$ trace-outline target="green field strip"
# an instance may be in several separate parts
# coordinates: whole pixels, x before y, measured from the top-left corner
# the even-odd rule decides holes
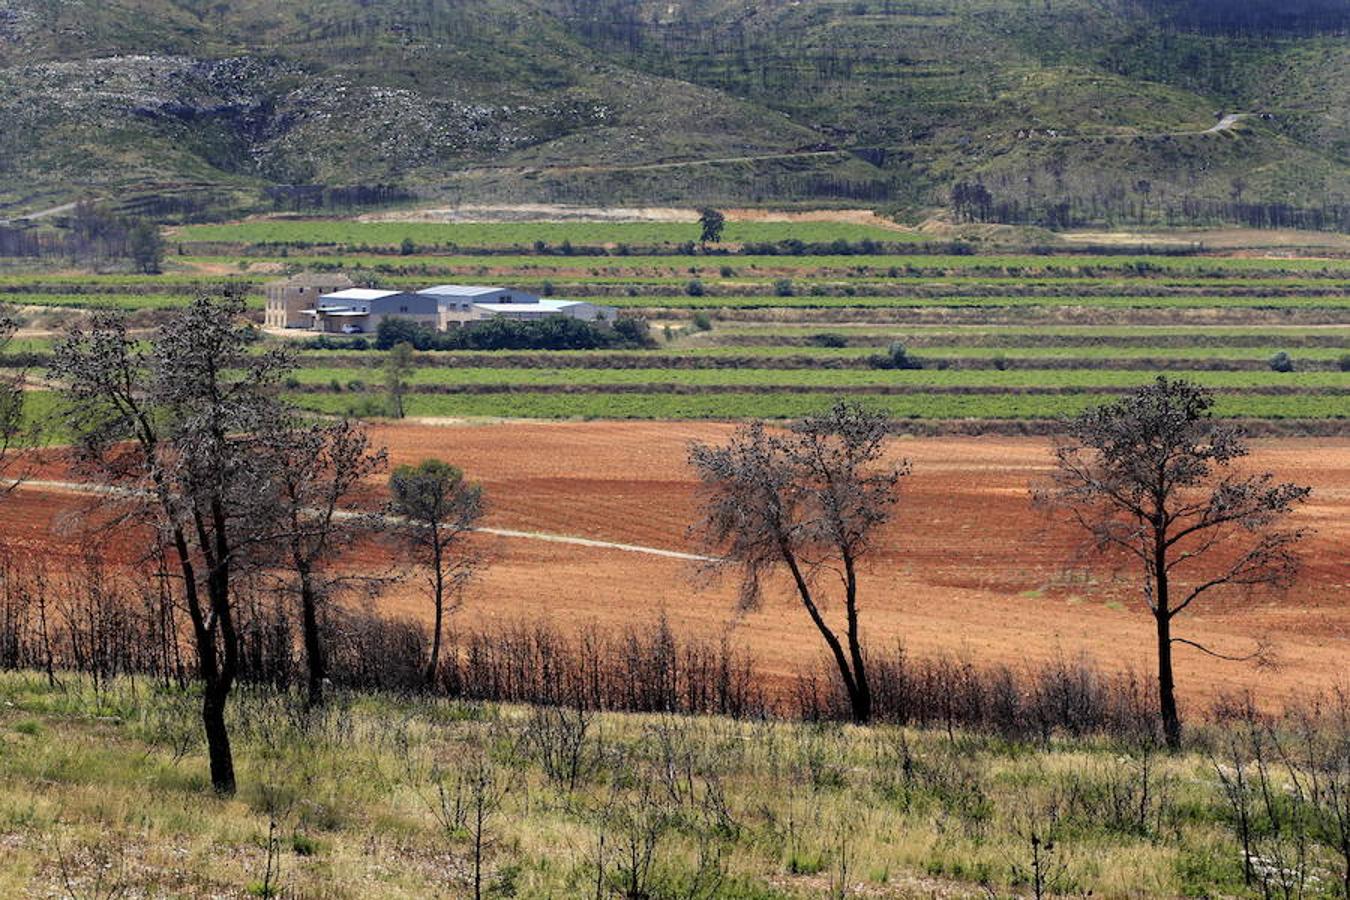
[[[600,305],[658,313],[667,310],[935,309],[1034,309],[1059,308],[1142,309],[1242,309],[1265,310],[1292,309],[1350,309],[1350,293],[1307,296],[1165,295],[1098,296],[1027,295],[1009,296],[899,296],[796,295],[785,297],[770,295],[692,297],[681,295],[604,296],[587,298]],[[123,293],[104,291],[34,292],[0,292],[0,304],[94,308],[151,309],[177,307],[201,292],[218,293],[228,288],[220,284],[202,284],[199,290],[177,288],[173,291]],[[247,289],[245,293],[254,308],[261,308],[264,301],[261,294]]]
[[[916,348],[915,355],[921,358],[928,357],[957,359],[962,358],[992,359],[1000,357],[1021,359],[1032,358],[1106,360],[1110,359],[1227,360],[1254,360],[1267,361],[1274,353],[1287,351],[1296,362],[1301,359],[1323,361],[1337,360],[1347,351],[1342,347],[1308,347],[1292,348],[1276,345],[1265,347],[1232,347],[1218,346],[1196,347],[1178,347],[1116,346],[1096,344],[1082,346],[1062,345],[1043,347],[992,347],[946,346]]]
[[[471,280],[478,283],[540,288],[549,283],[558,291],[594,286],[663,288],[673,295],[682,294],[693,279],[702,282],[706,290],[720,297],[770,292],[781,277],[769,274],[722,277],[714,270],[670,268],[663,274],[594,266],[586,270],[541,271],[532,264],[508,265],[496,258],[491,266],[467,257],[458,261],[463,265],[415,266],[384,264],[373,259],[334,257],[314,259],[308,264],[394,287],[412,287],[448,279]],[[902,296],[904,291],[955,291],[1006,287],[1027,290],[1062,290],[1066,288],[1127,290],[1131,295],[1183,291],[1299,291],[1323,293],[1350,288],[1343,271],[1323,278],[1286,277],[1180,278],[1129,279],[1116,277],[1067,275],[1055,278],[960,275],[924,275],[879,277],[874,273],[825,273],[809,270],[795,273],[791,280],[796,293],[809,293],[815,284],[832,293],[855,289],[878,296]],[[100,292],[168,292],[230,284],[250,291],[285,274],[255,273],[220,275],[180,272],[157,275],[0,275],[0,292],[65,293]],[[301,261],[277,259],[293,267],[307,265]]]
[[[725,265],[745,276],[747,269],[828,269],[885,274],[894,269],[902,276],[934,272],[977,271],[1012,277],[1049,273],[1113,274],[1146,277],[1167,274],[1223,278],[1265,274],[1296,274],[1311,278],[1350,272],[1350,259],[1131,255],[941,254],[806,254],[746,255],[738,254],[676,255],[629,254],[581,255],[503,253],[483,255],[436,253],[409,255],[364,253],[357,249],[318,253],[202,255],[199,248],[188,246],[181,262],[199,261],[245,263],[267,261],[293,265],[322,265],[341,260],[350,265],[381,265],[402,267],[443,266],[537,269],[603,270],[610,267],[631,270],[635,268],[659,269],[675,274],[696,267],[706,272],[716,272]],[[191,229],[230,229],[242,226],[187,226]]]
[[[32,354],[47,353],[51,351],[55,343],[55,338],[12,338],[3,348],[4,353],[9,355],[18,354]]]
[[[1151,372],[1111,370],[911,370],[715,369],[447,368],[423,367],[415,370],[408,383],[419,386],[540,385],[624,385],[661,384],[698,386],[733,385],[766,386],[883,386],[906,387],[1052,388],[1108,388],[1131,387],[1147,383],[1155,377]],[[1168,376],[1187,379],[1213,388],[1281,388],[1350,390],[1350,373],[1325,371],[1282,373],[1270,371],[1171,371]],[[302,385],[348,384],[361,379],[362,370],[343,368],[304,368],[293,374]],[[375,369],[366,383],[372,388],[379,388],[382,371]]]
[[[786,394],[731,393],[671,394],[666,393],[568,394],[522,392],[486,394],[413,394],[405,398],[408,416],[433,417],[704,419],[787,418],[803,416],[828,406],[836,396],[827,392]],[[994,393],[973,395],[951,394],[911,394],[868,397],[867,404],[900,419],[1044,419],[1073,414],[1117,398],[1114,394],[1019,395]],[[1345,397],[1316,395],[1272,396],[1223,394],[1216,397],[1215,414],[1221,417],[1284,419],[1341,419],[1350,416]],[[377,414],[378,398],[347,394],[292,394],[290,398],[308,409],[333,414]]]
[[[120,293],[149,293],[180,292],[201,287],[218,288],[226,285],[250,290],[279,276],[258,274],[214,275],[190,273],[165,273],[159,275],[103,274],[72,275],[68,274],[44,274],[0,275],[0,303],[8,293],[70,293],[93,292]]]
[[[886,346],[830,348],[787,346],[715,347],[683,347],[676,344],[651,350],[555,350],[443,351],[419,352],[418,358],[431,366],[437,362],[463,364],[495,358],[504,359],[527,357],[545,366],[551,358],[568,360],[569,364],[602,363],[611,359],[638,361],[645,357],[668,358],[674,357],[752,359],[792,358],[818,360],[826,366],[832,360],[856,359],[884,352]],[[1089,345],[1081,347],[992,347],[936,346],[922,348],[914,354],[922,359],[958,358],[1079,359],[1098,360],[1116,358],[1145,359],[1266,360],[1284,347],[1250,348],[1211,347],[1119,347]],[[302,350],[299,354],[302,359],[318,362],[341,355],[344,359],[379,367],[384,356],[376,351]],[[1345,352],[1335,348],[1301,348],[1290,352],[1294,359],[1336,360]]]
[[[197,295],[192,293],[168,294],[118,294],[96,293],[40,294],[0,293],[0,304],[11,304],[15,306],[35,306],[83,309],[114,309],[128,311],[169,309],[180,308],[190,304]],[[260,295],[250,295],[244,299],[248,308],[262,310],[266,301]]]
[[[795,309],[960,308],[1026,308],[1067,307],[1116,309],[1350,309],[1350,293],[1337,293],[1317,296],[1163,295],[1118,296],[1070,296],[1048,295],[1013,296],[797,296],[668,296],[606,297],[595,302],[619,308],[650,310],[675,309],[709,310],[724,309],[790,310]]]
[[[1350,338],[1331,334],[1311,334],[1294,332],[1223,335],[1189,334],[1149,334],[1093,337],[1089,335],[979,332],[974,333],[926,332],[900,326],[887,331],[834,334],[848,339],[847,346],[880,347],[898,341],[911,348],[939,346],[1004,348],[1038,348],[1045,349],[1087,347],[1151,347],[1213,349],[1245,349],[1269,346],[1274,339],[1285,349],[1315,348],[1350,351]],[[833,338],[786,335],[732,335],[722,334],[699,345],[735,348],[773,347],[792,347],[811,348],[837,345]]]
[[[724,335],[804,338],[827,333],[851,337],[931,336],[1010,337],[1026,336],[1081,339],[1140,338],[1268,338],[1273,334],[1292,338],[1315,337],[1350,342],[1350,325],[1311,327],[1304,325],[1220,326],[1210,325],[1181,326],[1165,325],[1079,325],[1035,326],[971,325],[888,325],[836,323],[818,323],[751,325],[739,323],[718,323],[708,337],[714,340]]]

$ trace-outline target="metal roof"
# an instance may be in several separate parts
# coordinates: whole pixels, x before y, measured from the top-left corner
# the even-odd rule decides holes
[[[365,307],[343,306],[320,306],[316,309],[307,309],[300,311],[305,315],[316,316],[320,315],[329,316],[366,316],[370,315],[369,309]]]
[[[501,287],[445,284],[431,287],[420,290],[416,293],[421,294],[439,296],[472,297],[503,292],[509,292],[512,289]]]
[[[536,303],[523,304],[519,303],[474,303],[475,309],[491,312],[558,312],[571,307],[582,305],[585,301],[561,300],[541,300]]]
[[[330,299],[358,301],[370,301],[398,295],[405,292],[400,291],[358,288],[350,288],[322,295],[320,299],[325,301]]]

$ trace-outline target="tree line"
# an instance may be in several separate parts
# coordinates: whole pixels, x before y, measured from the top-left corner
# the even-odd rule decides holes
[[[320,184],[293,184],[289,185],[271,185],[264,188],[263,195],[274,211],[304,212],[309,211],[349,211],[359,207],[386,206],[413,201],[415,195],[399,185],[389,184],[335,186]]]
[[[1185,194],[1166,197],[1145,180],[1131,186],[1111,185],[1085,196],[1019,197],[997,195],[981,182],[959,181],[950,190],[950,208],[959,221],[1030,225],[1059,229],[1109,223],[1144,225],[1162,224],[1229,223],[1255,228],[1287,228],[1350,232],[1350,204],[1333,201],[1318,207],[1302,207],[1287,203],[1241,201],[1242,185],[1234,183],[1231,200],[1200,198]]]
[[[1233,3],[1226,0],[1132,0],[1139,8],[1160,17],[1174,28],[1212,33],[1274,37],[1291,34],[1300,35],[1343,32],[1350,27],[1350,7],[1339,0],[1245,0],[1241,3]]]
[[[559,315],[532,320],[517,320],[494,318],[471,322],[449,331],[442,331],[410,319],[390,316],[383,319],[377,328],[374,349],[387,350],[404,343],[419,351],[482,350],[555,350],[642,349],[656,346],[645,318],[627,316],[617,318],[611,323],[587,321]],[[361,349],[348,342],[350,349]]]
[[[0,256],[58,258],[89,264],[113,260],[128,260],[143,274],[156,274],[160,272],[165,250],[159,226],[149,218],[121,215],[107,206],[85,201],[76,205],[71,213],[58,219],[56,230],[26,226],[0,225]]]

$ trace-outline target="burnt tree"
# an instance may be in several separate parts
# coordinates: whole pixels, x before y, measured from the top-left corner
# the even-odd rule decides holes
[[[426,673],[427,686],[433,686],[439,671],[444,619],[462,590],[478,569],[479,559],[463,546],[463,537],[472,530],[485,511],[482,487],[465,481],[459,468],[429,458],[416,466],[401,465],[390,476],[390,530],[398,541],[420,562],[428,568],[434,611],[432,646]]]
[[[1260,652],[1241,657],[1223,655],[1197,642],[1173,634],[1174,619],[1198,601],[1232,588],[1278,587],[1289,583],[1298,569],[1295,545],[1305,532],[1278,527],[1281,521],[1310,495],[1310,488],[1276,481],[1272,474],[1241,474],[1232,465],[1250,452],[1239,431],[1213,419],[1213,395],[1193,383],[1161,377],[1119,400],[1086,411],[1068,423],[1067,439],[1054,448],[1056,465],[1051,486],[1037,493],[1039,501],[1069,513],[1073,522],[1089,533],[1098,552],[1117,552],[1141,567],[1141,596],[1155,623],[1160,712],[1166,745],[1174,749],[1181,746],[1181,722],[1176,701],[1173,647],[1180,643],[1226,659],[1260,659]]]
[[[741,606],[751,609],[760,603],[763,577],[776,570],[787,570],[800,601],[831,653],[857,723],[871,719],[872,703],[860,626],[859,562],[870,548],[877,529],[888,521],[898,498],[898,481],[910,471],[907,461],[892,465],[882,462],[890,424],[885,414],[840,400],[825,412],[806,417],[782,434],[770,434],[760,422],[739,429],[724,447],[693,443],[688,456],[703,485],[702,521],[694,528],[709,553],[718,556],[714,566],[737,568],[741,576]],[[843,637],[827,621],[821,582],[830,576],[837,577],[842,595],[845,624]]]
[[[16,470],[22,459],[15,453],[27,437],[31,437],[25,415],[25,372],[21,370],[6,369],[0,372],[0,497],[14,489],[22,478],[22,474]],[[5,353],[19,325],[19,320],[0,307],[0,356]]]
[[[213,788],[219,793],[232,795],[236,784],[231,746],[225,716],[227,700],[240,670],[240,643],[235,610],[236,577],[260,542],[275,532],[274,469],[256,434],[260,427],[278,417],[277,383],[290,367],[290,357],[280,350],[253,354],[241,297],[201,297],[170,319],[157,333],[148,351],[128,334],[125,321],[119,314],[99,313],[88,330],[74,328],[56,348],[49,375],[60,382],[66,422],[79,460],[116,490],[108,499],[128,503],[127,514],[149,525],[175,566],[192,631]]]
[[[307,666],[307,705],[312,708],[322,705],[328,675],[322,629],[323,605],[334,592],[356,580],[376,584],[379,577],[342,575],[332,572],[331,562],[364,535],[378,528],[377,518],[363,512],[357,502],[357,491],[365,480],[385,468],[387,452],[374,446],[363,425],[346,420],[304,424],[288,414],[258,431],[276,477],[272,480],[279,528],[271,545],[281,564],[295,575],[290,585],[300,602],[302,636]]]

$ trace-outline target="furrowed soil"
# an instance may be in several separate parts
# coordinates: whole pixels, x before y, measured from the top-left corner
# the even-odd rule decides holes
[[[1024,665],[1083,655],[1102,667],[1148,674],[1153,660],[1152,630],[1133,567],[1099,559],[1062,517],[1035,509],[1029,491],[1051,472],[1046,438],[985,437],[897,438],[892,453],[913,463],[896,517],[869,555],[862,588],[863,618],[872,646],[902,645],[913,655],[948,654],[972,663]],[[485,525],[697,553],[685,530],[697,517],[697,486],[684,460],[691,440],[722,441],[732,426],[713,423],[504,423],[385,425],[373,430],[396,464],[434,457],[452,462],[484,486],[491,505]],[[715,640],[724,634],[753,650],[765,680],[782,687],[799,668],[821,662],[820,641],[785,582],[772,582],[760,609],[738,613],[734,578],[712,581],[692,562],[636,552],[482,534],[472,540],[491,562],[453,620],[458,626],[544,621],[560,626],[644,627],[663,611],[678,631]],[[1190,703],[1204,703],[1223,693],[1250,690],[1270,704],[1350,677],[1350,438],[1255,441],[1247,467],[1315,488],[1292,524],[1313,530],[1302,546],[1305,566],[1296,584],[1283,593],[1233,594],[1199,603],[1177,621],[1176,634],[1230,654],[1248,653],[1259,640],[1274,646],[1275,668],[1222,661],[1181,646],[1177,653],[1179,689]],[[53,522],[88,498],[27,487],[8,498],[0,535],[13,546],[75,553],[88,545],[76,533],[52,534]],[[427,618],[422,579],[411,576],[379,601],[389,613]],[[347,563],[357,568],[381,567],[391,560],[387,547],[368,546]],[[137,543],[113,530],[107,552],[130,561]],[[56,476],[59,465],[46,465],[42,477]]]

